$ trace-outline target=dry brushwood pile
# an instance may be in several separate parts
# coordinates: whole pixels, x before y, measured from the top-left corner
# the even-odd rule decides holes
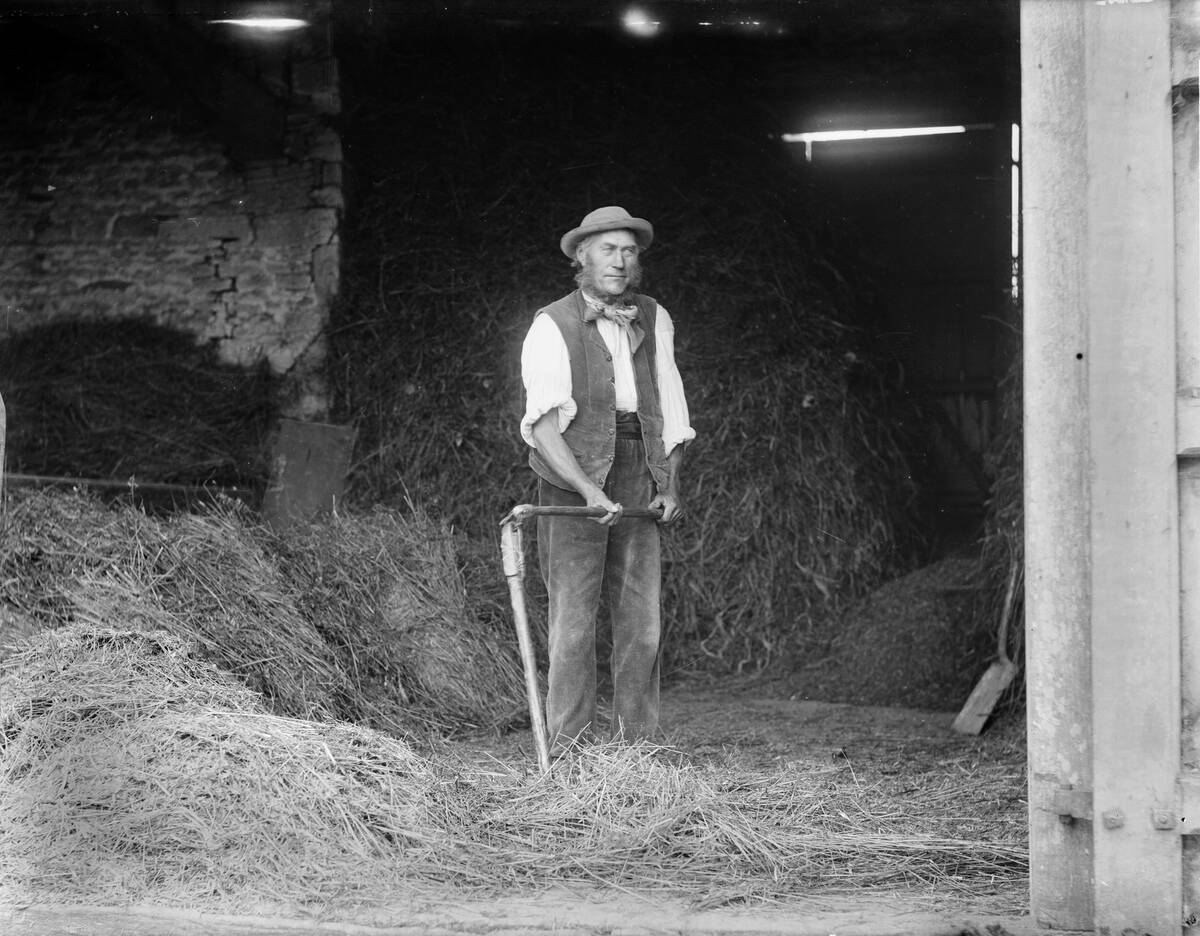
[[[820,890],[827,895],[888,886],[979,897],[1024,877],[1026,850],[1011,828],[974,826],[969,841],[944,814],[954,794],[945,784],[926,791],[924,810],[867,784],[839,782],[831,768],[767,775],[721,767],[674,764],[651,745],[588,748],[544,778],[524,764],[471,765],[364,727],[275,715],[262,697],[207,661],[207,648],[162,630],[133,630],[115,623],[77,623],[43,633],[0,666],[0,891],[19,901],[157,906],[356,919],[391,900],[450,889],[464,895],[527,894],[566,884],[659,894],[686,894],[700,906],[784,901]]]
[[[200,512],[156,517],[128,504],[107,505],[87,493],[13,491],[0,527],[0,607],[26,623],[24,630],[52,629],[74,623],[171,632],[199,649],[206,660],[235,675],[277,715],[352,720],[401,735],[448,734],[470,728],[506,727],[523,707],[520,663],[507,630],[497,632],[495,615],[477,613],[466,597],[456,545],[461,539],[414,508],[404,512],[381,510],[273,532],[239,501],[219,501]]]
[[[517,429],[524,397],[519,378],[519,346],[535,310],[573,288],[569,265],[557,250],[558,237],[594,206],[619,203],[656,225],[643,291],[658,298],[675,318],[678,356],[699,437],[688,453],[683,478],[690,519],[667,537],[665,603],[667,671],[699,667],[720,671],[756,670],[825,639],[844,604],[886,578],[896,561],[897,529],[911,523],[912,483],[896,428],[906,413],[852,323],[858,285],[843,278],[853,246],[762,123],[753,61],[715,53],[700,70],[667,43],[649,57],[641,47],[563,34],[520,40],[497,29],[482,37],[464,29],[355,38],[356,55],[346,63],[347,113],[342,133],[357,173],[347,217],[343,284],[330,333],[339,418],[359,425],[359,445],[350,480],[352,496],[364,503],[396,503],[409,497],[496,552],[496,523],[513,504],[532,499],[532,477]],[[604,81],[579,62],[605,60]],[[440,66],[452,53],[456,69]]]
[[[274,412],[272,378],[264,371],[251,371],[219,363],[212,348],[197,345],[193,337],[142,321],[56,322],[5,337],[0,343],[0,389],[8,412],[7,467],[10,472],[55,476],[262,488],[267,472],[264,444]]]

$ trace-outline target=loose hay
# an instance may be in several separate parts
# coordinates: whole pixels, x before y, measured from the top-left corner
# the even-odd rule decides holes
[[[382,509],[339,516],[308,525],[297,525],[282,535],[281,552],[307,615],[337,647],[369,696],[371,685],[395,692],[445,730],[507,725],[523,704],[523,675],[510,622],[480,613],[468,598],[460,555],[466,541],[410,503],[404,512]],[[502,570],[496,569],[496,580],[503,584]]]
[[[321,724],[272,716],[259,698],[211,666],[191,656],[182,642],[164,632],[148,634],[74,626],[48,635],[0,669],[4,703],[3,792],[0,803],[0,873],[7,892],[87,902],[120,903],[147,901],[173,906],[248,907],[263,901],[292,900],[302,903],[352,899],[356,891],[399,881],[409,848],[426,849],[419,835],[429,767],[401,741],[346,724]]]
[[[168,635],[74,627],[42,637],[0,669],[4,732],[0,744],[0,889],[9,899],[119,904],[140,902],[232,912],[263,911],[345,917],[434,886],[472,893],[529,893],[569,883],[687,895],[709,907],[733,901],[781,901],[819,889],[846,890],[901,884],[976,893],[1022,878],[1026,859],[1022,842],[958,840],[898,808],[895,799],[869,787],[838,784],[835,770],[772,776],[678,765],[669,750],[647,745],[608,745],[575,751],[546,779],[528,764],[483,766],[418,755],[408,744],[367,729],[271,716],[259,700]]]
[[[128,504],[106,505],[85,493],[46,490],[12,493],[6,520],[0,524],[0,607],[8,608],[0,622],[21,620],[21,631],[73,622],[172,632],[199,647],[207,658],[261,693],[274,713],[289,716],[348,719],[397,734],[444,734],[481,727],[503,728],[522,716],[523,678],[510,621],[468,599],[457,550],[465,541],[415,507],[336,517],[274,533],[237,501],[221,501],[198,513],[155,518]],[[16,624],[0,633],[0,647],[17,644]]]
[[[9,512],[0,530],[3,601],[33,615],[50,628],[74,619],[104,626],[137,626],[168,630],[202,645],[209,657],[268,697],[277,712],[290,715],[317,716],[333,714],[351,689],[334,653],[297,609],[277,567],[265,552],[247,508],[233,501],[220,502],[199,514],[180,514],[161,520],[125,504],[108,507],[86,493],[47,490],[10,495]]]

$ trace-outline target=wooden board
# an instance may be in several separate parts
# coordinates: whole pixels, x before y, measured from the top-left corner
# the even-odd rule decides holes
[[[263,516],[272,527],[282,529],[299,520],[306,520],[334,510],[342,494],[357,432],[350,427],[283,419],[273,448],[271,480],[264,496]]]

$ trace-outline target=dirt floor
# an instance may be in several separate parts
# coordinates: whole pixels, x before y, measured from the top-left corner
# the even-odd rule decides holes
[[[300,932],[392,936],[462,933],[633,934],[837,934],[841,936],[901,934],[996,936],[1036,931],[1027,914],[1026,881],[1009,877],[989,884],[906,891],[814,893],[780,904],[719,903],[599,889],[587,892],[574,888],[533,896],[466,902],[454,895],[403,898],[354,923],[215,916],[139,907],[123,909],[0,905],[0,932],[8,936],[275,936]],[[921,816],[922,830],[961,839],[1022,841],[1026,821],[1023,729],[1019,715],[1002,718],[978,738],[955,734],[950,727],[955,713],[850,706],[801,700],[787,680],[745,680],[717,683],[695,680],[669,687],[663,695],[663,722],[671,744],[695,763],[736,764],[751,772],[834,770],[844,782]],[[455,741],[453,752],[467,760],[534,758],[529,731]]]

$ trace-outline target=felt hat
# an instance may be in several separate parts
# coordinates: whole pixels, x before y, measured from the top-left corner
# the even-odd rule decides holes
[[[593,210],[585,216],[579,226],[564,234],[560,243],[563,253],[569,258],[574,259],[577,245],[583,239],[592,234],[610,230],[627,229],[633,232],[639,246],[644,249],[649,246],[653,238],[653,229],[651,224],[644,219],[632,217],[625,209],[617,206],[608,206]]]

